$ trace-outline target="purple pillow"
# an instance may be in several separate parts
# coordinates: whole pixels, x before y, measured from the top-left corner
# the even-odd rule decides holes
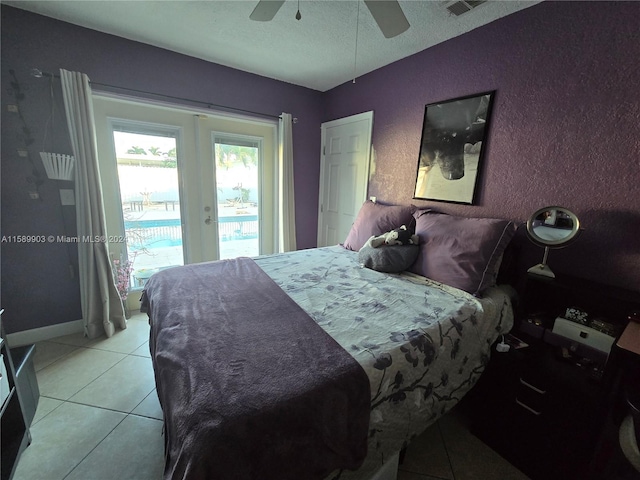
[[[379,204],[368,200],[363,204],[349,233],[342,246],[347,249],[355,251],[359,251],[370,237],[374,235],[379,235],[399,227],[405,225],[409,228],[414,222],[413,213],[416,206],[392,206]]]
[[[416,211],[416,233],[420,238],[420,252],[410,271],[437,281],[466,291],[476,296],[486,288],[495,285],[498,267],[504,250],[516,232],[516,224],[507,220],[483,218],[467,218],[431,212]]]

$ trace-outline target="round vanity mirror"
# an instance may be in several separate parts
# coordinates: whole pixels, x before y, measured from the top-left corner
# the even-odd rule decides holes
[[[580,224],[576,215],[565,208],[556,206],[549,206],[540,209],[533,213],[527,222],[527,233],[532,242],[546,249],[542,263],[530,268],[527,272],[554,278],[555,276],[546,263],[550,248],[557,248],[564,247],[576,238],[580,231]]]
[[[579,221],[576,215],[565,208],[554,206],[542,208],[533,213],[527,223],[527,232],[531,240],[538,245],[545,247],[558,248],[564,246],[572,240],[575,239],[579,232]]]

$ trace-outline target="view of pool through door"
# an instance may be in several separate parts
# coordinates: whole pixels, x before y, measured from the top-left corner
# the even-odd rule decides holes
[[[177,160],[177,132],[167,128],[164,132],[147,130],[140,126],[119,124],[115,123],[113,129],[120,197],[126,242],[126,257],[115,260],[123,271],[130,270],[130,285],[134,288],[143,287],[148,278],[154,273],[163,269],[184,264],[184,257]]]
[[[108,244],[113,262],[133,261],[129,288],[141,289],[150,276],[167,267],[215,260],[274,253],[277,248],[277,187],[277,121],[235,116],[224,114],[195,112],[184,108],[135,101],[129,98],[95,95],[93,100],[99,162],[107,229],[110,235],[126,238],[126,242]]]
[[[220,259],[234,258],[240,256],[256,256],[260,254],[260,231],[259,204],[261,196],[259,177],[262,139],[244,136],[220,134],[213,133],[216,192],[217,202],[218,233],[219,255]]]

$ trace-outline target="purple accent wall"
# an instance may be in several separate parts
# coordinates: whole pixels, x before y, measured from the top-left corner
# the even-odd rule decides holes
[[[640,95],[638,87],[640,72],[640,3],[634,2],[544,2],[380,69],[323,94],[323,122],[368,110],[374,110],[373,146],[375,153],[375,171],[369,185],[369,193],[384,202],[429,206],[461,216],[496,217],[525,221],[532,212],[546,205],[562,205],[578,214],[584,229],[577,242],[567,248],[550,252],[549,265],[557,271],[640,291]],[[496,91],[476,206],[412,200],[425,104],[491,90]],[[530,244],[519,231],[518,241],[523,251],[522,267],[541,262],[543,250]]]
[[[40,175],[44,174],[38,155],[49,110],[48,81],[28,76],[32,66],[55,73],[59,68],[86,72],[93,81],[276,115],[288,111],[300,120],[294,127],[297,238],[300,249],[316,245],[320,136],[320,122],[374,109],[375,166],[368,192],[385,202],[432,206],[446,212],[466,216],[501,217],[524,221],[539,206],[561,204],[579,215],[585,230],[575,245],[550,253],[549,264],[556,270],[640,291],[640,145],[638,140],[640,113],[637,85],[640,68],[640,33],[637,28],[640,4],[635,2],[545,2],[397,62],[324,93],[254,75],[2,5],[2,150],[1,235],[75,235],[74,207],[60,207],[57,201],[58,189],[71,186],[47,181],[39,189],[44,202],[29,200],[31,165],[15,153],[24,135],[18,116],[7,112],[6,105],[16,102],[9,94],[11,83],[10,69],[15,71],[25,96],[20,109],[36,141],[28,150]],[[412,200],[423,115],[425,104],[490,90],[497,90],[476,205],[470,206]],[[1,244],[3,322],[10,333],[81,318],[77,279],[69,277],[68,264],[78,264],[73,244]],[[518,241],[523,251],[522,266],[530,266],[541,261],[543,250],[528,243],[520,231]],[[66,133],[56,129],[56,151],[71,153]],[[59,88],[55,91],[58,116],[63,110]]]
[[[17,102],[9,93],[12,78],[9,71],[14,70],[25,96],[21,104],[21,112],[36,142],[27,149],[38,173],[46,178],[39,156],[46,121],[50,113],[48,79],[37,79],[28,75],[32,67],[57,74],[59,68],[86,73],[93,82],[120,86],[274,115],[287,112],[298,118],[294,131],[297,240],[300,249],[316,246],[320,137],[321,97],[320,92],[233,69],[147,45],[120,38],[2,5],[2,204],[1,235],[75,235],[75,207],[60,207],[58,188],[72,188],[73,183],[46,180],[39,190],[43,201],[31,200],[28,195],[33,186],[26,177],[33,177],[33,166],[15,152],[22,141],[22,124],[17,114],[7,112],[6,105]],[[74,245],[57,244],[24,244],[2,243],[2,307],[6,309],[2,319],[8,333],[81,319],[78,281],[69,275],[69,262],[77,267],[77,251]],[[56,152],[71,153],[58,80],[55,84],[56,108]]]

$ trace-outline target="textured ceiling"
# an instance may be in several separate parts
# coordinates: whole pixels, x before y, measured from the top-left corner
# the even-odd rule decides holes
[[[448,2],[434,1],[400,0],[400,4],[411,26],[408,31],[392,39],[385,39],[363,2],[355,0],[287,0],[272,22],[256,22],[248,19],[258,0],[210,1],[112,1],[90,0],[3,1],[3,3],[85,27],[153,45],[234,68],[321,91],[325,91],[361,75],[423,50],[434,45],[537,3],[537,1],[490,1],[459,17],[451,16],[445,7]],[[298,3],[302,17],[299,21],[295,19]],[[358,34],[356,56],[356,25]]]

